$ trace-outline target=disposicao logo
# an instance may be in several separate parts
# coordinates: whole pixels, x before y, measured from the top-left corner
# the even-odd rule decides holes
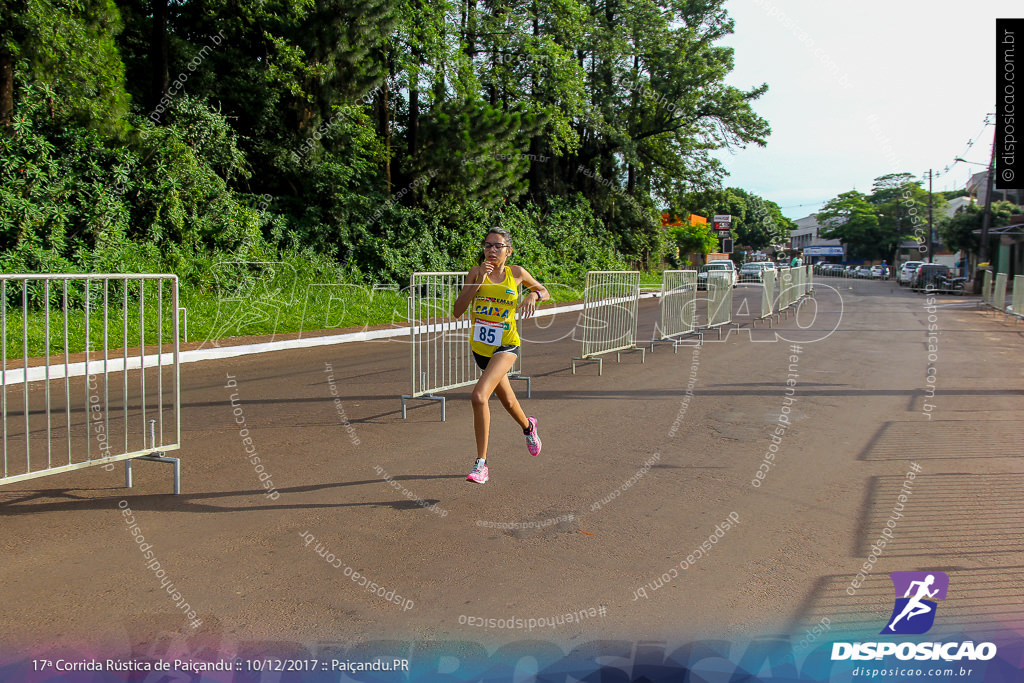
[[[896,596],[892,613],[880,635],[920,635],[930,630],[934,624],[937,608],[937,600],[945,600],[949,585],[949,575],[938,571],[904,571],[890,573]],[[831,660],[879,660],[887,656],[895,656],[901,660],[931,660],[956,661],[964,659],[972,661],[993,659],[998,652],[994,643],[986,642],[976,644],[972,641],[958,642],[901,642],[833,642]]]
[[[945,600],[949,584],[948,574],[936,571],[927,572],[899,571],[890,573],[896,596],[894,607],[887,625],[879,634],[917,635],[926,633],[933,626],[937,608],[937,600]]]

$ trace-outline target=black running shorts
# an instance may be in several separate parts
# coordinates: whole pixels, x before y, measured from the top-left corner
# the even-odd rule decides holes
[[[505,345],[497,347],[494,353],[513,353],[518,357],[520,353],[520,347],[515,345]],[[491,357],[481,355],[473,352],[474,359],[481,370],[485,370],[491,358]]]

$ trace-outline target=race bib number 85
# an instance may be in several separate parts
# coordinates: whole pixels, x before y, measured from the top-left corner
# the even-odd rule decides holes
[[[497,346],[501,345],[504,329],[504,324],[500,322],[494,322],[478,320],[474,328],[473,339],[478,342],[493,346]]]

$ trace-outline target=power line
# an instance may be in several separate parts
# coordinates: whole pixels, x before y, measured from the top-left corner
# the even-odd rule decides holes
[[[829,199],[824,199],[817,202],[806,203],[793,205],[781,206],[778,208],[782,209],[793,208],[797,208],[811,206],[816,206],[825,203]]]
[[[957,155],[951,163],[946,165],[941,171],[936,172],[935,177],[941,177],[950,173],[957,163],[961,163],[957,160],[964,158],[979,141],[981,136],[990,125],[994,125],[990,118],[991,114],[987,114],[984,120],[981,128],[972,138],[968,140],[963,152]]]
[[[962,152],[955,157],[952,161],[941,170],[934,172],[933,178],[945,177],[950,174],[956,164],[961,163],[956,159],[965,157],[981,139],[986,129],[995,124],[991,119],[994,114],[986,114],[980,128],[977,133],[968,140]],[[818,206],[828,201],[833,198],[824,199],[817,202],[805,203],[792,205],[780,206],[780,209],[800,208],[814,206]],[[927,175],[923,173],[922,178]]]

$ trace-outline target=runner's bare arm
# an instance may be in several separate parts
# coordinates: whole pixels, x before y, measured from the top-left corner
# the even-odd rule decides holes
[[[531,316],[536,308],[536,304],[542,301],[550,300],[550,295],[547,289],[541,284],[524,268],[520,266],[513,266],[513,275],[518,282],[521,282],[525,289],[529,290],[524,296],[520,308],[524,317],[527,318]]]
[[[452,313],[453,317],[458,318],[462,316],[466,311],[483,281],[486,276],[486,272],[483,267],[478,265],[471,268],[467,275],[464,285],[453,305]]]
[[[513,266],[513,274],[517,281],[522,283],[524,287],[537,295],[537,301],[545,301],[550,299],[550,295],[547,289],[532,276],[526,269],[521,266]]]

